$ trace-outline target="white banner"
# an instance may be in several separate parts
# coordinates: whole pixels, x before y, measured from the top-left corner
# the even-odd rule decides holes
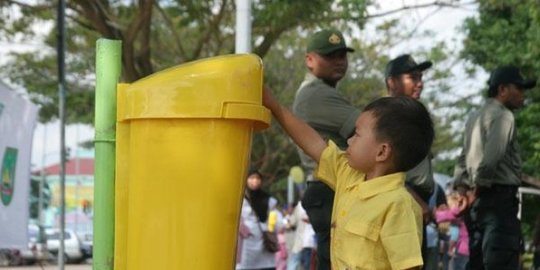
[[[23,248],[27,247],[27,233],[29,213],[29,203],[31,160],[31,155],[33,132],[36,124],[37,112],[37,107],[29,101],[21,97],[0,82],[0,248]]]

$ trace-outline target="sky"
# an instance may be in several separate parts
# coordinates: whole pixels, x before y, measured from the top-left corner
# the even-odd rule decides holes
[[[440,41],[444,41],[449,48],[454,48],[455,53],[462,49],[462,42],[465,37],[465,33],[460,28],[467,17],[475,17],[478,15],[476,5],[468,5],[458,8],[444,7],[446,8],[431,7],[416,9],[411,9],[391,15],[396,18],[400,18],[402,24],[407,24],[413,27],[419,25],[417,32],[419,33],[426,30],[432,31],[435,35],[421,39],[410,39],[395,47],[391,53],[391,57],[410,52],[411,48],[420,47],[429,47],[433,44]],[[482,88],[487,80],[488,74],[479,67],[475,78],[466,78],[462,64],[458,64],[451,69],[454,74],[460,81],[457,91],[464,95],[470,94]],[[435,2],[431,0],[379,0],[380,10],[375,10],[371,13],[380,13],[390,10],[394,10],[400,7],[399,3],[403,6],[420,5]],[[429,92],[429,82],[426,82],[426,87]],[[471,1],[457,1],[458,3],[469,2]],[[449,63],[439,63],[442,65],[449,65]],[[423,59],[416,59],[420,62]],[[390,17],[384,17],[385,20]]]
[[[466,8],[444,8],[434,13],[435,7],[403,11],[390,16],[385,16],[384,20],[392,16],[401,18],[402,23],[417,25],[421,22],[418,30],[432,30],[435,34],[427,40],[411,40],[395,47],[390,53],[392,57],[405,53],[418,46],[429,45],[429,42],[444,41],[459,49],[459,45],[464,36],[458,29],[465,18],[477,15],[474,5]],[[60,126],[58,121],[46,125],[38,124],[34,132],[32,152],[32,168],[36,169],[42,166],[60,162]],[[86,125],[71,125],[66,127],[66,147],[70,148],[72,157],[82,150],[77,143],[92,140],[94,136],[93,127]],[[429,3],[433,0],[378,0],[379,7],[370,9],[370,13],[374,14],[396,9],[401,6]],[[475,91],[480,88],[479,82],[485,82],[487,78],[486,72],[480,72],[475,79],[466,79],[459,66],[451,69],[459,77],[463,77],[460,81],[460,91],[468,89]],[[0,64],[5,59],[6,53],[12,50],[32,50],[40,47],[39,43],[28,44],[0,42]],[[364,35],[377,35],[373,27],[379,21],[376,19],[367,24]],[[81,156],[88,156],[92,154],[86,151]]]

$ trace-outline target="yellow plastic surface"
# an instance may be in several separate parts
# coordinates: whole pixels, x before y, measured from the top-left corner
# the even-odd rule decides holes
[[[117,170],[116,189],[115,270],[141,270],[156,269],[179,270],[193,269],[202,270],[234,269],[238,222],[245,178],[249,158],[253,130],[268,126],[271,114],[261,105],[262,67],[260,59],[253,55],[232,55],[206,59],[166,70],[126,86],[120,86],[118,93]]]
[[[129,86],[125,93],[125,106],[119,113],[118,117],[119,121],[140,119],[157,118],[220,118],[254,120],[257,128],[266,128],[271,118],[269,111],[261,105],[262,97],[262,64],[260,58],[254,55],[228,55],[201,60],[177,66],[152,75],[142,79]]]
[[[129,121],[125,121],[117,123],[116,142],[116,172],[115,181],[115,216],[114,241],[115,239],[114,269],[126,269],[127,233],[127,217],[128,197],[129,191],[128,187],[129,181],[128,177],[129,173],[129,145],[130,141],[129,134]],[[129,84],[119,84],[117,87],[117,96],[122,98]],[[123,110],[125,106],[125,99],[121,99],[117,98],[117,114],[120,114]]]

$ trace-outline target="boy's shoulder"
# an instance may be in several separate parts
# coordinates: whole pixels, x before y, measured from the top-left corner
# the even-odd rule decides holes
[[[403,186],[392,190],[379,194],[380,198],[389,206],[393,206],[399,209],[421,209],[407,189]]]

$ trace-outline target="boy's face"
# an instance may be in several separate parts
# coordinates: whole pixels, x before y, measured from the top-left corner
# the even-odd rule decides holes
[[[377,141],[375,130],[376,119],[370,111],[361,113],[355,124],[356,128],[353,136],[348,139],[348,147],[346,153],[349,166],[364,173],[368,174],[373,168],[376,162],[376,159],[379,153],[381,143]]]

